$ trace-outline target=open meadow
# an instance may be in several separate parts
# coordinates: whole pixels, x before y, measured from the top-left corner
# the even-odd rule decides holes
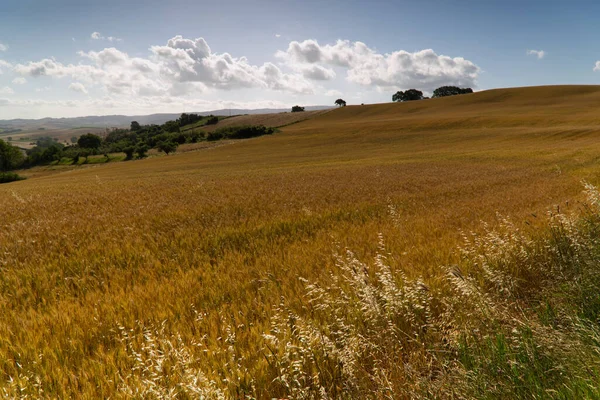
[[[512,269],[516,284],[498,291],[507,304],[490,306],[495,313],[480,315],[480,304],[449,289],[446,276],[453,265],[460,280],[472,270],[473,281],[490,290],[494,288],[466,255],[464,237],[503,225],[528,237],[546,237],[549,211],[562,215],[585,212],[582,181],[600,184],[600,86],[559,86],[497,90],[424,101],[343,107],[288,126],[273,135],[235,141],[217,147],[142,160],[93,165],[50,173],[21,172],[30,179],[0,186],[0,391],[8,397],[59,398],[368,398],[600,396],[587,380],[598,376],[596,351],[587,351],[576,331],[559,315],[546,325],[538,309],[541,274]],[[402,302],[381,306],[367,301],[375,287],[394,288]],[[370,323],[394,304],[408,320]],[[574,380],[564,359],[590,367]],[[512,257],[505,265],[526,265],[527,256]],[[534,265],[550,265],[550,258],[537,254]],[[380,343],[390,323],[393,340]],[[548,347],[541,337],[558,338]],[[536,369],[519,370],[519,362]],[[364,305],[355,309],[351,298]]]

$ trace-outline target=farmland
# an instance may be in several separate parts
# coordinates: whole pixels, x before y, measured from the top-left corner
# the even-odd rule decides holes
[[[590,379],[597,374],[598,360],[581,349],[575,331],[544,326],[528,301],[539,292],[535,272],[515,268],[519,284],[506,291],[522,315],[503,303],[492,308],[500,314],[488,328],[500,326],[481,342],[501,333],[527,334],[505,321],[527,320],[531,339],[509,342],[506,363],[478,365],[476,355],[465,356],[471,336],[454,337],[461,324],[481,330],[478,304],[465,304],[460,313],[436,298],[452,298],[453,292],[444,285],[447,268],[458,264],[466,275],[470,268],[458,248],[470,231],[484,235],[487,227],[503,226],[536,238],[548,229],[547,211],[568,215],[582,210],[583,181],[600,184],[600,86],[565,86],[495,90],[447,98],[397,104],[348,106],[284,127],[276,134],[168,156],[37,174],[35,170],[23,172],[32,179],[0,186],[0,394],[55,398],[161,398],[173,390],[183,399],[202,393],[208,398],[253,396],[258,398],[315,396],[320,390],[310,377],[317,371],[323,371],[321,385],[333,398],[348,390],[357,390],[348,397],[368,397],[368,390],[386,386],[400,398],[478,396],[487,391],[497,396],[532,395],[565,387],[566,376],[552,375],[570,359],[588,363]],[[315,340],[308,322],[328,324],[320,309],[343,318],[356,310],[327,299],[328,291],[306,290],[307,283],[350,292],[362,279],[343,281],[379,255],[398,282],[398,292],[415,303],[404,312],[414,317],[401,328],[411,339],[373,345],[394,347],[399,358],[391,360],[370,355],[351,362],[324,344],[313,352],[286,353],[284,340]],[[541,369],[525,376],[517,370],[522,342],[546,351],[537,336],[554,339],[555,348],[530,361]],[[446,322],[450,309],[464,318],[426,332],[414,328],[424,316],[412,306],[422,301],[427,312]],[[371,331],[340,337],[369,339]],[[349,368],[359,388],[347,387]],[[323,334],[344,330],[332,322]],[[518,364],[504,374],[494,372],[512,363]],[[443,356],[430,350],[443,342]],[[315,294],[321,293],[321,308],[315,306]],[[585,379],[571,383],[587,389]],[[304,363],[295,370],[290,365],[295,360]],[[377,374],[363,371],[377,364]],[[356,326],[370,326],[368,317]],[[528,257],[513,257],[524,265]],[[447,334],[440,340],[433,331]]]

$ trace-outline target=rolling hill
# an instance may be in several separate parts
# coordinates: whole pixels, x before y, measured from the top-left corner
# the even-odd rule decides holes
[[[285,127],[275,135],[237,141],[211,149],[126,162],[70,169],[0,186],[0,339],[0,367],[7,392],[54,397],[149,397],[172,390],[187,396],[290,398],[302,393],[319,397],[322,389],[333,398],[342,391],[356,398],[394,394],[399,398],[433,397],[538,397],[557,392],[564,398],[594,392],[600,364],[588,322],[575,326],[579,309],[594,310],[595,283],[568,293],[571,266],[595,265],[597,253],[567,216],[582,209],[582,181],[600,184],[600,86],[555,86],[493,90],[460,96],[407,103],[350,106],[323,113]],[[550,210],[560,223],[549,228],[544,215]],[[491,226],[510,230],[506,236],[490,232]],[[477,235],[473,245],[464,244],[470,231]]]

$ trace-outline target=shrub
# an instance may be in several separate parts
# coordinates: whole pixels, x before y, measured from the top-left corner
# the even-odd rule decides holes
[[[0,172],[0,184],[23,180],[27,178],[22,177],[15,173],[11,172]]]
[[[206,125],[214,125],[218,123],[219,122],[219,118],[216,116],[209,116],[205,124]]]
[[[260,125],[255,126],[240,126],[221,128],[214,132],[216,138],[217,137],[231,139],[243,139],[261,136],[271,134],[275,132],[274,128],[267,127]]]

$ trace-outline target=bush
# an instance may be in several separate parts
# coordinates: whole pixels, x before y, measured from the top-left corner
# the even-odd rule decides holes
[[[27,178],[22,177],[15,173],[9,172],[0,172],[0,184],[23,180]]]
[[[276,131],[274,128],[267,127],[260,125],[256,126],[240,126],[223,128],[219,129],[213,133],[215,137],[230,139],[243,139],[255,137],[272,134]],[[218,139],[212,139],[215,140],[220,140]]]
[[[209,116],[208,120],[206,121],[205,125],[214,125],[218,123],[219,122],[219,118],[215,116]]]

